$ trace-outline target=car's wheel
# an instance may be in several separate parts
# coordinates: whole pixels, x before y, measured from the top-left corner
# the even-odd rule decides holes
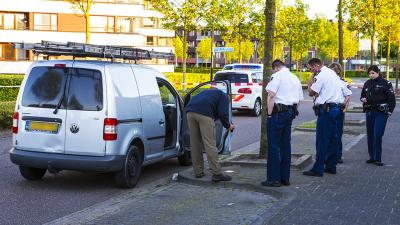
[[[254,116],[258,117],[261,113],[261,103],[260,99],[257,99],[254,104],[253,110],[252,110],[251,114]]]
[[[181,166],[188,166],[192,165],[192,160],[190,151],[186,151],[184,150],[182,155],[178,156],[178,160]]]
[[[126,156],[122,170],[119,171],[115,173],[115,181],[117,186],[123,188],[133,188],[138,182],[139,177],[141,172],[142,162],[142,153],[140,149],[136,146],[131,146],[128,151],[126,155]]]
[[[46,169],[35,168],[22,166],[19,166],[20,173],[25,179],[30,180],[38,180],[42,179],[46,172]]]

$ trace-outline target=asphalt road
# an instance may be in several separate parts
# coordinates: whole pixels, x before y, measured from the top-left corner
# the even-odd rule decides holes
[[[124,192],[125,190],[115,188],[112,175],[103,174],[92,174],[66,171],[62,171],[58,174],[46,174],[43,180],[34,182],[25,180],[19,175],[18,167],[10,162],[8,152],[11,147],[11,134],[7,133],[3,133],[0,140],[0,224],[41,224],[59,218],[115,196]],[[233,137],[232,148],[236,150],[259,140],[261,121],[260,117],[251,117],[244,113],[234,112],[234,123],[238,124]],[[179,165],[176,159],[172,159],[167,161],[146,167],[143,170],[138,186],[143,186],[157,179],[172,175],[172,173],[182,170],[186,168]],[[315,118],[311,109],[312,103],[310,98],[306,97],[305,101],[300,104],[300,116],[293,123],[294,127],[302,122],[311,120]],[[356,102],[359,97],[359,89],[353,89],[354,93],[352,100]]]

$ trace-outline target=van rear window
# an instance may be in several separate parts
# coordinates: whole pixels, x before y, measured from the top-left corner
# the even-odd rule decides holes
[[[219,73],[215,75],[214,80],[215,81],[220,81],[227,80],[231,82],[232,83],[249,83],[248,76],[247,74],[237,73]]]
[[[22,105],[26,107],[51,108],[56,108],[63,96],[64,98],[60,107],[62,109],[92,111],[100,111],[103,107],[103,89],[100,71],[90,69],[43,67],[34,67],[28,77],[22,97]],[[68,76],[71,72],[71,76]]]

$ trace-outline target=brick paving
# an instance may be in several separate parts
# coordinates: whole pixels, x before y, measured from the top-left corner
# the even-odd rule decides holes
[[[301,171],[292,171],[292,186],[289,188],[297,193],[297,198],[290,203],[271,219],[269,220],[268,224],[367,224],[400,224],[400,154],[399,149],[400,139],[400,114],[398,108],[393,116],[389,119],[383,141],[383,161],[386,165],[382,167],[364,163],[368,159],[367,146],[367,139],[365,137],[349,151],[344,153],[344,164],[338,166],[338,174],[334,175],[326,174],[322,178],[302,176]]]

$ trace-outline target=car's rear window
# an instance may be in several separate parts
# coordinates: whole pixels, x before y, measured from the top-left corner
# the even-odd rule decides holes
[[[216,81],[220,81],[227,80],[231,82],[232,83],[249,83],[248,76],[247,74],[237,73],[219,73],[215,75],[214,80]]]
[[[89,69],[68,68],[44,67],[34,67],[28,77],[22,97],[22,105],[26,107],[49,108],[56,108],[62,97],[64,97],[61,105],[60,106],[61,109],[90,111],[100,111],[103,107],[103,90],[100,71]],[[69,76],[69,81],[66,80]]]

